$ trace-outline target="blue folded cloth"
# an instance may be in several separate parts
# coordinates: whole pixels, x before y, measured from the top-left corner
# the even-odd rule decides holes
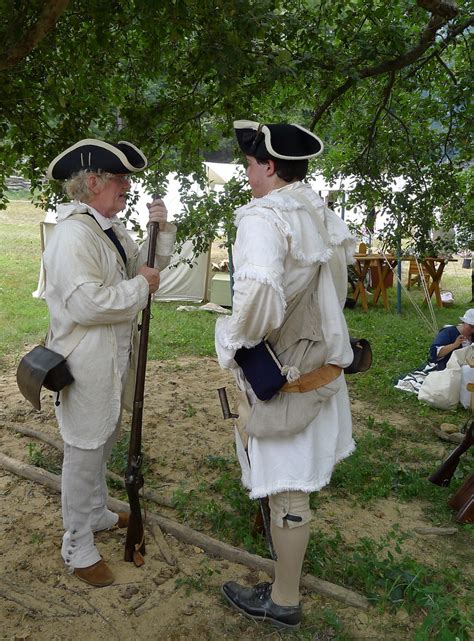
[[[262,341],[253,348],[247,348],[243,347],[237,350],[234,359],[242,369],[246,378],[256,395],[258,399],[263,401],[270,400],[281,388],[287,381],[287,377],[281,374],[281,365],[271,347],[266,341]]]

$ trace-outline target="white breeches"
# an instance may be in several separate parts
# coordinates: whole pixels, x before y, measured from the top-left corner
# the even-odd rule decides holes
[[[63,538],[61,554],[67,566],[72,569],[87,567],[99,561],[101,557],[94,543],[94,532],[110,528],[115,525],[118,519],[117,514],[107,509],[108,492],[105,476],[107,462],[114,444],[118,438],[120,430],[120,420],[117,428],[105,443],[97,449],[89,450],[81,449],[64,443],[64,452],[62,472],[62,512],[65,531]]]

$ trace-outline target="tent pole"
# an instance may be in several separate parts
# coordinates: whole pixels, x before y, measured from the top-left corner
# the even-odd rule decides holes
[[[210,242],[208,250],[207,263],[206,270],[205,285],[204,296],[205,302],[209,302],[210,300],[210,295],[208,295],[209,289],[209,283],[211,268],[211,260],[212,246],[212,242]]]
[[[401,315],[402,311],[401,300],[401,279],[402,275],[401,260],[401,246],[400,225],[400,221],[398,218],[397,233],[397,247],[396,251],[397,261],[397,276],[398,274],[397,283],[397,314]]]

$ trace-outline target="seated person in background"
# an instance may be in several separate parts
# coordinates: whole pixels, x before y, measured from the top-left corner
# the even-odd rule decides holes
[[[429,352],[429,360],[433,363],[435,363],[438,370],[444,370],[449,359],[453,351],[462,347],[465,347],[472,343],[474,332],[474,309],[469,309],[463,317],[460,316],[461,324],[454,326],[448,326],[441,329],[431,345]]]

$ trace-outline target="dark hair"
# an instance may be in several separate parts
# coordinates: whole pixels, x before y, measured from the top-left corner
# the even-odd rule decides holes
[[[308,169],[308,159],[298,160],[287,160],[270,156],[266,159],[256,158],[257,164],[265,164],[271,159],[275,164],[275,169],[279,178],[289,183],[298,180],[302,180],[306,177]]]

